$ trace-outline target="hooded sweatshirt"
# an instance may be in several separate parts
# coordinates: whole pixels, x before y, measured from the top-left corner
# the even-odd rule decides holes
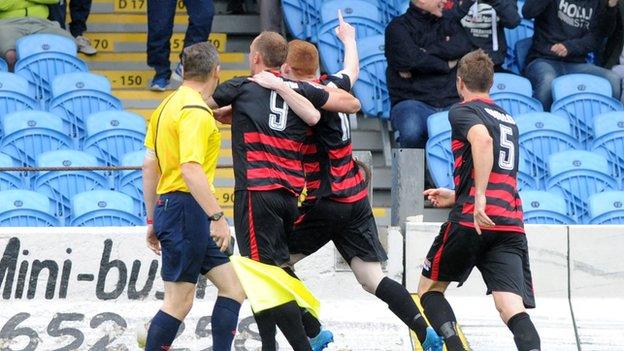
[[[435,107],[447,107],[458,101],[459,97],[455,86],[456,74],[456,67],[450,69],[449,61],[457,60],[470,51],[472,47],[470,40],[458,20],[450,19],[446,17],[439,18],[416,7],[412,2],[406,13],[393,19],[385,30],[385,54],[388,62],[387,79],[391,100],[393,106],[401,101],[410,99],[421,101]],[[402,77],[398,72],[408,72],[410,76],[406,78]]]
[[[48,5],[57,4],[60,0],[0,0],[0,20],[27,17],[33,17],[47,19],[49,12]]]
[[[603,38],[603,25],[614,23],[616,11],[606,11],[607,0],[526,0],[522,10],[523,16],[528,19],[535,18],[535,32],[533,38],[533,43],[527,58],[527,63],[537,58],[544,58],[566,62],[579,63],[585,62],[587,54],[597,49]],[[569,54],[565,57],[560,57],[551,51],[551,47],[558,43],[564,44]]]

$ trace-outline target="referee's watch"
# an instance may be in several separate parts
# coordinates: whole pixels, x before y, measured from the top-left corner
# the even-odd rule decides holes
[[[212,221],[218,221],[224,216],[224,212],[220,211],[220,212],[215,213],[209,216],[208,218]]]

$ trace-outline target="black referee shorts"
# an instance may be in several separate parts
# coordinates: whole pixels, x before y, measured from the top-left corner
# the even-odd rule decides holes
[[[330,241],[333,241],[336,247],[345,260],[350,263],[353,258],[357,257],[367,262],[382,262],[387,260],[387,255],[379,240],[377,226],[367,197],[355,203],[341,203],[324,198],[319,200],[300,215],[296,223],[295,228],[289,240],[289,249],[291,254],[300,254],[309,255],[317,251]]]
[[[235,190],[234,207],[235,229],[239,250],[241,255],[263,263],[280,266],[288,262],[290,257],[287,244],[287,238],[292,230],[297,214],[297,198],[285,190],[257,191]]]
[[[451,222],[447,222],[442,225],[439,235],[435,238],[424,264],[422,274],[426,277],[435,281],[458,281],[460,286],[466,281],[475,265],[481,273],[487,288],[487,295],[493,291],[514,293],[522,297],[526,308],[535,308],[535,303],[529,259],[526,235],[521,233],[482,230],[482,235],[478,234],[475,229]]]

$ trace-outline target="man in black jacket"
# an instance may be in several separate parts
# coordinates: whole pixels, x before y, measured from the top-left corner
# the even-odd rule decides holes
[[[457,60],[472,49],[471,43],[458,19],[443,16],[443,11],[452,9],[455,3],[442,0],[412,0],[408,12],[392,20],[386,29],[385,38],[385,51],[388,62],[387,79],[392,105],[390,116],[394,128],[399,134],[400,146],[406,148],[424,148],[427,138],[427,130],[426,121],[428,116],[436,112],[446,110],[459,99],[455,86]],[[462,6],[470,7],[475,0],[464,0]]]
[[[535,18],[535,32],[531,49],[527,58],[528,65],[525,70],[526,75],[533,85],[534,96],[542,102],[545,110],[549,109],[552,102],[551,87],[552,80],[562,75],[574,73],[582,73],[595,75],[608,79],[611,83],[614,97],[620,98],[621,85],[620,78],[613,72],[586,62],[587,54],[597,49],[609,27],[614,24],[616,11],[617,0],[527,0],[522,10],[523,16],[528,19]]]

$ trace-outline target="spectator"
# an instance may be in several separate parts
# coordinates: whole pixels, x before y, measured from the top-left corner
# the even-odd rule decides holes
[[[168,89],[172,73],[170,59],[170,41],[173,31],[174,19],[177,0],[148,0],[148,28],[147,51],[147,64],[155,69],[155,74],[150,85],[150,90],[161,91]],[[212,0],[194,0],[185,2],[189,19],[184,41],[184,48],[194,44],[208,40],[212,25],[214,13],[214,5]],[[182,81],[182,65],[178,63],[175,69],[175,79]]]
[[[470,37],[474,46],[483,49],[490,57],[494,64],[495,72],[501,72],[506,71],[501,67],[504,62],[507,50],[507,44],[504,31],[504,28],[515,28],[520,24],[521,18],[518,12],[516,0],[482,0],[473,3],[472,1],[463,1],[462,5],[454,7],[453,11],[448,11],[444,15],[459,16],[461,19],[461,23]],[[466,11],[466,4],[470,5],[472,3],[472,6]]]
[[[451,11],[455,3],[442,0],[412,0],[407,12],[391,21],[386,30],[385,37],[385,51],[388,62],[387,79],[392,105],[390,115],[393,127],[398,133],[398,142],[402,148],[424,148],[427,138],[426,118],[433,113],[449,109],[451,105],[460,100],[455,85],[457,60],[470,51],[472,46],[468,37],[458,20],[442,16],[445,4]]]
[[[61,28],[57,22],[47,20],[49,14],[48,5],[55,4],[59,0],[2,0],[0,3],[0,57],[5,58],[12,72],[16,59],[16,44],[17,40],[25,36],[38,33],[43,33],[54,34],[68,37],[73,39],[70,34]]]
[[[591,74],[608,79],[611,83],[614,97],[620,98],[621,80],[618,75],[611,71],[586,62],[587,55],[597,49],[609,27],[615,23],[615,19],[617,0],[598,0],[527,0],[522,10],[523,16],[528,19],[535,18],[535,31],[533,39],[533,43],[527,58],[528,65],[525,70],[526,77],[532,82],[535,97],[542,102],[544,107],[547,111],[552,103],[551,86],[552,80],[565,74],[580,73]]]
[[[601,61],[604,67],[612,70],[624,80],[624,6],[624,2],[620,1],[617,6],[617,10],[616,23],[614,29],[608,39],[602,57]]]
[[[83,36],[87,29],[86,23],[91,10],[91,6],[92,0],[62,0],[57,4],[51,5],[49,19],[53,21],[57,21],[64,30],[66,27],[66,13],[67,1],[69,1],[69,5],[71,20],[69,27],[70,32],[76,41],[79,51],[87,55],[93,55],[97,53],[97,50],[92,46],[90,41],[87,37]]]

